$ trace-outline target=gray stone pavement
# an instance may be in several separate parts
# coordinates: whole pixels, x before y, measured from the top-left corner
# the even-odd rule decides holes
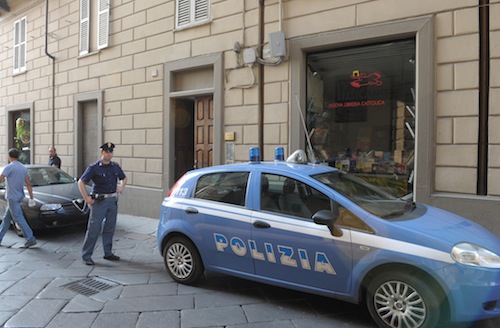
[[[37,233],[38,245],[29,249],[22,248],[24,240],[11,231],[4,237],[0,251],[0,325],[7,327],[72,327],[76,328],[97,327],[157,327],[180,328],[215,327],[240,328],[269,328],[376,327],[362,307],[318,296],[282,289],[216,274],[208,274],[205,280],[195,286],[188,286],[176,283],[166,273],[156,243],[157,220],[120,214],[114,240],[114,252],[121,257],[121,262],[104,261],[100,239],[93,258],[96,263],[94,267],[83,265],[80,252],[85,228],[75,227]],[[473,324],[475,328],[500,327],[500,319]]]

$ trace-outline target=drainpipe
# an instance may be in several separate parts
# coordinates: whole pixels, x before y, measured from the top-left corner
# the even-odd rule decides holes
[[[264,161],[264,143],[263,139],[264,133],[264,126],[263,122],[264,112],[264,65],[260,64],[258,66],[258,146],[261,151],[261,157]],[[259,32],[258,43],[259,45],[258,50],[259,52],[258,57],[262,58],[263,51],[264,33],[264,12],[265,14],[264,6],[265,8],[264,1],[266,0],[259,0]]]
[[[488,165],[488,137],[489,99],[490,61],[489,63],[490,52],[489,29],[489,0],[479,0],[479,87],[479,121],[478,144],[478,156],[477,179],[477,195],[487,195]]]
[[[55,57],[52,55],[48,53],[48,4],[49,0],[45,0],[46,9],[45,18],[45,53],[52,61],[52,96],[51,103],[52,101],[51,110],[52,133],[51,140],[51,145],[49,146],[54,146],[55,140],[55,84]]]

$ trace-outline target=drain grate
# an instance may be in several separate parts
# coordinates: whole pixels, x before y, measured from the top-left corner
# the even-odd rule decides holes
[[[117,283],[102,278],[96,277],[91,277],[85,279],[67,284],[62,286],[73,291],[86,296],[90,296],[118,285]]]

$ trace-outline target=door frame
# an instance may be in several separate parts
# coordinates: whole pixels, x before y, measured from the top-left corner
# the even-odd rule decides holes
[[[174,183],[175,169],[175,152],[171,150],[175,149],[175,98],[191,98],[209,95],[213,96],[214,116],[214,126],[213,163],[216,165],[223,163],[223,120],[223,57],[221,53],[211,55],[195,57],[169,62],[164,64],[164,78],[165,84],[164,95],[164,127],[163,160],[164,164],[162,180],[164,190],[168,190]],[[196,71],[196,69],[205,69],[211,66],[213,78],[211,85],[207,86],[183,86],[181,91],[176,89],[176,73],[180,73],[183,71]]]
[[[76,94],[74,98],[74,157],[73,176],[79,176],[78,172],[82,173],[85,167],[80,167],[80,161],[82,150],[83,137],[82,124],[82,117],[83,103],[90,101],[97,101],[97,136],[96,138],[97,142],[95,146],[96,152],[97,152],[102,142],[103,136],[103,91],[95,91],[97,92],[92,92],[80,94]]]

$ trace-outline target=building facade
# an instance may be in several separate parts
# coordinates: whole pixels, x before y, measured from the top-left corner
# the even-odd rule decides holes
[[[301,147],[324,164],[335,166],[376,183],[399,196],[411,192],[416,200],[440,207],[472,219],[500,236],[500,227],[496,212],[500,207],[500,78],[495,75],[500,67],[500,21],[494,19],[500,12],[499,0],[334,0],[147,0],[5,0],[0,2],[0,108],[0,154],[12,147],[21,148],[24,163],[47,163],[47,149],[54,144],[62,161],[62,169],[76,177],[99,156],[99,145],[108,141],[116,144],[115,159],[125,171],[130,181],[120,203],[120,212],[158,218],[161,201],[177,178],[192,167],[247,161],[249,147],[260,147],[262,160],[273,160],[275,147],[284,147],[286,155]]]

